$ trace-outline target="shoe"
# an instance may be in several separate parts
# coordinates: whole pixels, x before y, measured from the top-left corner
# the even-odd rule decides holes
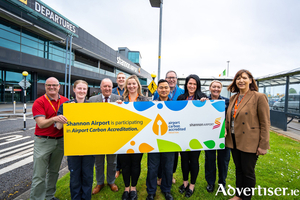
[[[116,184],[114,183],[112,184],[108,184],[110,187],[112,191],[117,192],[118,190],[118,188]]]
[[[166,200],[174,200],[173,195],[172,197],[171,193],[167,192],[165,193],[163,192],[164,195]]]
[[[50,200],[60,200],[58,198],[54,197]]]
[[[195,187],[193,191],[191,189],[187,188],[185,195],[185,197],[189,198],[190,197],[191,197],[195,190]]]
[[[215,185],[213,183],[212,185],[208,184],[206,188],[209,193],[213,192],[214,190]]]
[[[189,183],[186,188],[185,186],[184,188],[184,184],[183,184],[179,187],[179,191],[182,195],[185,191],[186,193],[186,191],[189,187]]]
[[[93,195],[99,193],[104,186],[104,184],[100,184],[102,185],[96,185],[92,192]]]
[[[176,182],[176,180],[173,176],[172,181],[172,183],[175,184]]]
[[[154,200],[154,196],[155,198],[156,194],[148,194],[147,198],[145,199],[148,200]]]
[[[128,200],[129,198],[129,192],[128,191],[124,191],[122,196],[122,200]]]
[[[157,185],[160,186],[161,184],[162,178],[158,178],[160,179],[157,179]]]
[[[116,171],[115,176],[115,178],[118,178],[120,174],[120,171]]]
[[[138,199],[137,192],[138,191],[130,191],[129,196],[129,200],[137,200]]]

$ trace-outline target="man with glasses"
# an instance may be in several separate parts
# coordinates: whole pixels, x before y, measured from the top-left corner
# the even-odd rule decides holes
[[[32,111],[36,124],[34,141],[33,168],[33,173],[30,197],[31,200],[39,200],[43,199],[50,200],[59,200],[54,197],[56,190],[56,183],[58,178],[60,165],[64,154],[63,143],[63,130],[58,130],[55,126],[56,122],[66,123],[67,122],[66,118],[62,115],[57,116],[57,112],[61,104],[68,100],[68,99],[58,94],[60,87],[59,82],[55,77],[51,77],[46,80],[45,87],[46,93],[42,96],[36,99],[32,107]]]
[[[169,98],[171,101],[176,101],[178,96],[184,93],[184,90],[178,87],[177,84],[177,75],[175,71],[171,70],[167,72],[166,75],[165,79],[168,81],[170,87],[170,91]],[[154,100],[158,100],[159,96],[157,92],[157,90],[154,95],[153,101]]]

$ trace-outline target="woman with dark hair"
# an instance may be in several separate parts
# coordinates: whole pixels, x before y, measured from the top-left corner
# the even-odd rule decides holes
[[[181,158],[181,165],[183,177],[183,184],[179,187],[179,191],[180,193],[184,193],[185,191],[185,197],[189,197],[193,194],[195,189],[194,189],[196,181],[199,171],[199,160],[200,152],[202,151],[187,151],[185,152],[180,152]],[[180,95],[177,99],[178,100],[199,100],[203,97],[208,97],[203,93],[201,91],[201,84],[200,80],[198,76],[194,74],[191,74],[186,78],[184,87],[185,91],[184,94]],[[189,184],[188,180],[189,172],[191,175],[191,184]]]
[[[233,93],[237,93],[230,98],[227,115],[226,116],[226,133],[225,146],[231,148],[232,155],[236,169],[236,186],[237,190],[236,195],[231,200],[251,199],[253,190],[256,184],[255,171],[255,166],[259,155],[263,155],[267,153],[267,149],[269,149],[269,138],[270,116],[268,101],[266,95],[258,92],[258,88],[252,75],[248,70],[242,69],[236,73],[232,83],[229,85],[228,90]]]

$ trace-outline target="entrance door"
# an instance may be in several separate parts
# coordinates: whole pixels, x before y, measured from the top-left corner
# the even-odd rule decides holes
[[[20,102],[24,101],[22,99],[23,94],[22,96],[22,88],[18,85],[12,84],[9,84],[5,85],[5,102],[10,102],[17,101],[15,102]]]

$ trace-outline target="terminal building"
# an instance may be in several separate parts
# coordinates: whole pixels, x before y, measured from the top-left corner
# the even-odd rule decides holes
[[[69,89],[65,85],[65,71],[69,72],[68,66],[71,66],[71,81],[66,81],[72,83],[79,79],[85,80],[89,83],[88,97],[100,93],[100,81],[105,78],[110,78],[116,87],[116,77],[118,73],[123,72],[127,77],[130,75],[137,75],[142,85],[145,86],[149,84],[152,79],[150,74],[142,68],[141,61],[141,55],[139,51],[131,51],[125,47],[121,47],[117,50],[113,49],[81,28],[77,25],[54,10],[40,0],[0,0],[0,103],[8,103],[14,101],[19,102],[23,102],[23,95],[22,88],[17,84],[23,79],[22,72],[26,70],[29,74],[27,78],[31,85],[27,90],[26,101],[33,101],[38,97],[45,93],[44,86],[45,81],[48,77],[55,76],[61,83],[60,94],[66,94]],[[147,94],[147,89],[143,89],[144,94]],[[70,92],[72,96],[72,90]]]

